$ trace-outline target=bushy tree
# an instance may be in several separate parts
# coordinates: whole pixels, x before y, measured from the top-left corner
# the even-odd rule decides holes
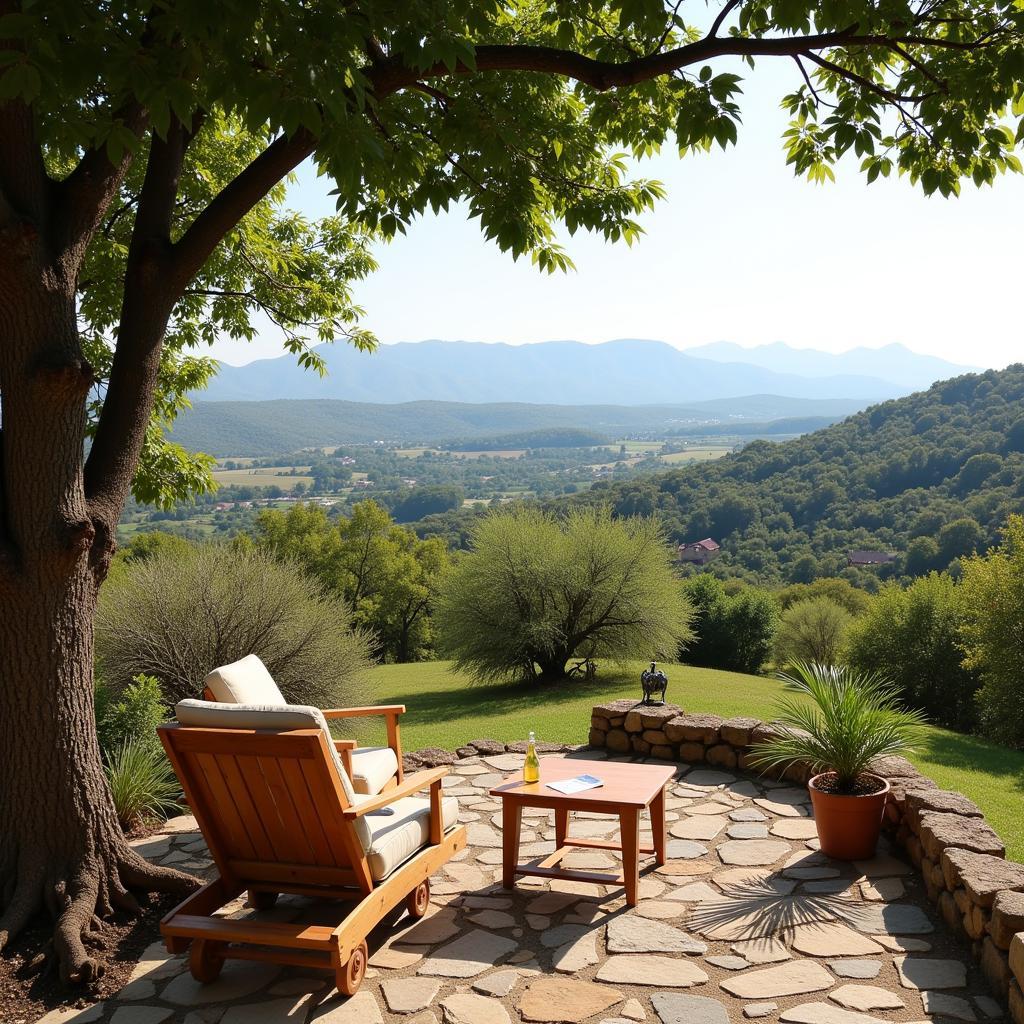
[[[684,582],[684,591],[694,611],[691,627],[694,637],[680,650],[679,659],[691,664],[739,672],[758,673],[772,654],[779,619],[778,604],[771,595],[757,588],[743,587],[731,595],[721,581],[706,572],[691,577]]]
[[[673,572],[669,551],[659,527],[649,518],[614,519],[604,511],[573,510],[562,521],[530,508],[489,514],[474,529],[470,552],[458,560],[444,582],[437,613],[441,649],[455,659],[456,665],[480,680],[532,677],[547,682],[563,679],[571,658],[614,659],[672,657],[681,642],[689,638],[690,607]]]
[[[838,662],[840,649],[846,632],[853,620],[853,616],[840,604],[825,595],[797,601],[783,612],[775,644],[775,661],[781,667],[804,663],[826,666],[834,665]]]
[[[351,611],[353,623],[372,633],[374,654],[381,659],[402,662],[415,660],[430,653],[434,641],[431,610],[437,584],[449,564],[446,547],[440,539],[421,540],[408,529],[395,525],[386,510],[371,499],[354,505],[349,516],[331,521],[321,507],[297,504],[286,512],[267,510],[259,514],[252,537],[257,547],[278,557],[296,562],[345,599]]]
[[[873,599],[868,611],[851,625],[844,644],[844,660],[858,670],[877,674],[889,680],[898,687],[905,705],[923,711],[931,721],[965,731],[973,729],[977,722],[975,695],[979,685],[978,672],[964,666],[961,639],[965,608],[962,591],[948,575],[933,573],[912,582],[905,590],[895,583],[885,585]]]
[[[982,684],[978,696],[979,722],[985,734],[1002,743],[1024,749],[1024,692],[1022,688],[1021,667],[1024,662],[1024,516],[1010,516],[1002,545],[987,554],[964,560],[962,588],[966,613],[963,631],[966,666],[980,674]]]
[[[940,560],[944,566],[961,557],[973,554],[983,547],[984,538],[982,530],[977,521],[970,517],[961,517],[943,526],[939,532],[937,540]]]
[[[104,589],[97,618],[97,652],[100,675],[113,692],[126,689],[139,674],[157,677],[167,702],[201,696],[204,677],[211,669],[253,653],[259,655],[289,702],[327,707],[353,702],[368,664],[365,637],[350,627],[347,606],[294,564],[280,561],[258,551],[239,552],[222,545],[203,545],[184,556],[169,551],[133,565]]]
[[[817,597],[826,597],[843,607],[852,616],[860,616],[870,607],[871,596],[863,590],[851,584],[848,580],[837,577],[824,577],[809,583],[796,583],[779,590],[776,596],[783,611],[798,602]]]

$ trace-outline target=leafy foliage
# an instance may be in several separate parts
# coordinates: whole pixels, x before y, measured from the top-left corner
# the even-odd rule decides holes
[[[441,649],[453,656],[458,667],[485,681],[519,678],[561,679],[570,657],[621,660],[636,657],[664,658],[690,637],[690,606],[673,574],[661,530],[649,519],[614,520],[600,511],[572,511],[562,522],[533,509],[488,514],[474,529],[471,552],[458,560],[444,582],[437,613]]]
[[[905,590],[895,584],[886,585],[872,600],[867,612],[850,626],[844,645],[844,661],[860,672],[876,674],[893,681],[904,702],[925,712],[932,721],[962,731],[972,731],[977,725],[975,695],[979,685],[978,672],[964,666],[961,636],[966,610],[962,589],[947,575],[933,573],[913,581]]]
[[[825,596],[805,598],[791,605],[782,615],[775,645],[776,663],[781,666],[804,663],[809,663],[830,666],[838,662],[844,636],[852,621],[852,617],[843,606]]]
[[[128,830],[152,818],[165,817],[177,812],[179,806],[180,786],[160,744],[135,737],[125,741],[109,753],[104,768],[117,814],[123,828]]]
[[[371,500],[355,504],[349,517],[330,522],[325,512],[316,506],[297,504],[286,513],[268,510],[259,514],[252,537],[257,548],[276,558],[293,561],[315,577],[325,587],[343,599],[351,610],[353,623],[372,634],[377,655],[384,660],[411,661],[429,654],[433,644],[433,629],[430,616],[436,587],[448,565],[446,548],[440,540],[420,540],[412,532],[394,524],[386,510]]]
[[[1010,518],[1003,544],[986,556],[968,559],[963,562],[963,596],[966,615],[962,631],[966,667],[979,673],[982,685],[978,695],[979,715],[983,730],[987,735],[1009,746],[1024,748],[1024,701],[1021,690],[1021,666],[1024,655],[1024,517],[1016,514]]]
[[[97,682],[95,704],[97,731],[101,750],[108,759],[118,747],[130,741],[140,744],[150,743],[159,746],[155,729],[166,717],[167,707],[158,681],[155,677],[139,674],[119,692],[115,692],[101,681]]]
[[[773,596],[750,586],[729,594],[722,582],[709,574],[702,573],[689,578],[684,584],[684,592],[694,609],[691,627],[694,637],[680,652],[680,660],[695,665],[754,674],[759,672],[772,654],[779,616],[777,603]]]
[[[96,627],[97,656],[100,676],[117,693],[141,672],[159,679],[164,698],[171,703],[201,695],[204,677],[213,668],[254,653],[260,656],[289,702],[327,707],[351,702],[367,668],[366,637],[351,627],[347,605],[295,566],[258,551],[234,551],[226,546],[203,545],[184,555],[171,550],[129,566],[124,573],[110,580],[102,592]]]
[[[894,687],[880,676],[859,672],[848,667],[797,663],[790,674],[779,673],[790,695],[781,697],[776,706],[776,738],[752,745],[752,763],[763,768],[784,767],[796,762],[807,762],[816,773],[826,771],[835,773],[838,793],[851,793],[858,779],[870,770],[877,758],[910,752],[924,718],[917,712],[902,710]]]
[[[357,326],[361,310],[353,303],[351,285],[376,268],[369,250],[371,233],[337,215],[310,221],[285,207],[285,186],[282,182],[254,207],[201,269],[174,307],[163,342],[154,409],[135,480],[134,495],[141,501],[168,508],[177,498],[212,490],[211,460],[166,438],[180,412],[190,407],[188,393],[201,390],[216,371],[215,360],[191,353],[221,337],[252,340],[262,322],[279,331],[285,348],[304,366],[322,371],[322,357],[308,344],[311,336],[321,343],[343,337],[362,348],[373,348],[373,338]],[[81,274],[79,316],[82,345],[97,378],[88,407],[92,431],[101,413],[114,354],[134,216],[147,164],[137,160],[126,175],[116,201],[88,251]],[[266,146],[270,138],[266,130],[251,131],[238,119],[215,110],[207,116],[188,153],[181,178],[181,192],[171,225],[174,236],[180,235],[212,198]]]

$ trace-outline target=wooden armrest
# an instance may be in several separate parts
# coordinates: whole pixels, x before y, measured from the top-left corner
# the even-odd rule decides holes
[[[344,739],[340,740],[333,740],[334,745],[336,750],[340,752],[346,750],[350,751],[358,748],[358,741],[350,739]]]
[[[404,714],[406,709],[405,705],[383,705],[379,706],[358,707],[334,709],[323,709],[322,713],[326,719],[336,719],[373,716],[380,715],[397,715]]]
[[[441,779],[450,773],[450,769],[446,766],[423,770],[409,775],[396,787],[344,810],[342,815],[347,819],[355,819],[373,811],[378,810],[399,799],[412,795],[429,786],[437,786],[439,790]]]

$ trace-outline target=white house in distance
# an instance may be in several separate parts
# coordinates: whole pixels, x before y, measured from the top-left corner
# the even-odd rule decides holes
[[[680,544],[677,549],[677,557],[679,562],[691,564],[705,565],[716,557],[720,552],[720,545],[710,537],[696,542]]]

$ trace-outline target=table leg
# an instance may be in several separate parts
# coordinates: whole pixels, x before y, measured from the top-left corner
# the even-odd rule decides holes
[[[650,812],[653,842],[656,864],[660,866],[666,864],[666,833],[665,810],[665,788],[663,787],[651,803]]]
[[[631,808],[619,811],[623,872],[626,901],[629,906],[635,906],[638,901],[639,875],[639,809]]]
[[[560,848],[565,845],[568,831],[569,809],[555,808],[555,836],[556,848]]]
[[[502,886],[507,889],[514,889],[515,877],[515,869],[518,865],[521,825],[522,809],[518,801],[505,800],[502,810],[502,835],[503,839]]]

